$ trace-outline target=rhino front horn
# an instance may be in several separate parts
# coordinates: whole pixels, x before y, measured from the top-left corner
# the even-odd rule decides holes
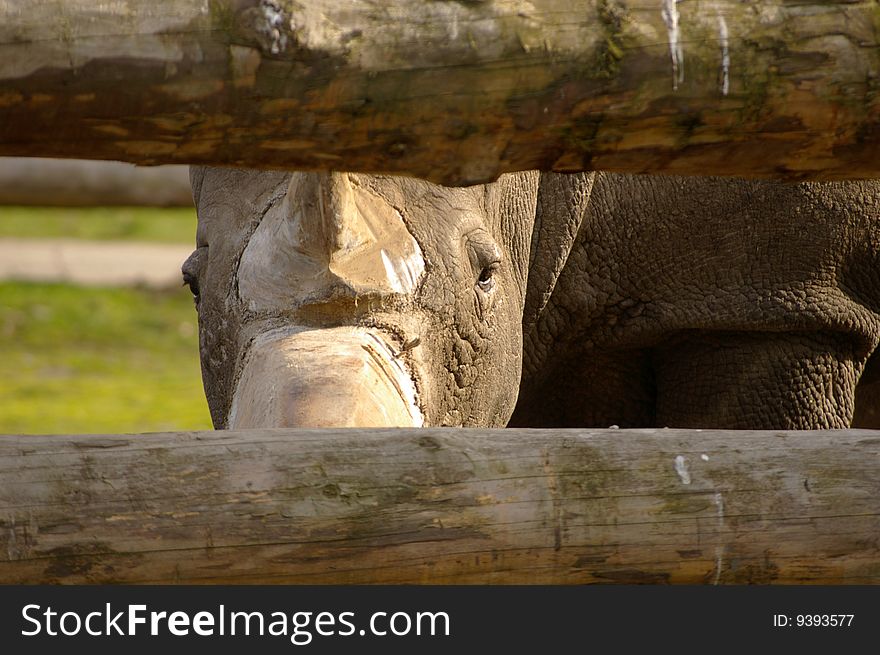
[[[275,427],[420,427],[423,423],[412,378],[407,368],[381,334],[375,330],[351,327],[318,329],[284,328],[264,334],[251,344],[238,382],[227,422],[229,429]]]

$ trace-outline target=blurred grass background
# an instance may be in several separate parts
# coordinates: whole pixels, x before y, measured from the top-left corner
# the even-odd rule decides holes
[[[0,433],[54,433],[143,432],[170,430],[212,429],[201,383],[198,354],[197,319],[189,291],[183,287],[165,290],[137,288],[83,287],[67,284],[2,280],[0,284]],[[0,207],[0,237],[107,239],[193,244],[196,222],[194,209],[132,208],[34,208]]]
[[[82,208],[76,207],[24,207],[8,206],[0,208],[0,237],[35,238],[67,238],[97,240],[118,240],[192,244],[195,239],[196,219],[195,210],[188,208],[115,207]]]

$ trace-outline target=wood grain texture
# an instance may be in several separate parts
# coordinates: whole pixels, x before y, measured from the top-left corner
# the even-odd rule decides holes
[[[741,175],[791,180],[880,177],[880,4],[875,0],[818,1],[656,0],[309,0],[121,0],[99,3],[88,0],[0,0],[0,154],[124,160],[141,164],[194,163],[271,168],[340,170],[410,174],[453,185],[489,181],[504,172],[533,169]]]
[[[873,583],[880,582],[880,433],[872,431],[746,432],[663,430],[502,430],[403,429],[218,432],[141,435],[0,437],[0,583]]]

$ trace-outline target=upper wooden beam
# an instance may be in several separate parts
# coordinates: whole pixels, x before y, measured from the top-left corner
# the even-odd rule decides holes
[[[0,154],[125,160],[142,164],[183,163],[404,173],[454,185],[491,180],[503,172],[528,169],[585,170],[759,176],[793,180],[880,177],[880,5],[874,0],[853,1],[617,0],[171,0],[95,2],[91,0],[0,0]]]
[[[0,583],[597,583],[880,583],[880,486],[877,431],[763,432],[696,430],[596,430],[352,429],[348,430],[277,430],[137,435],[0,437]]]

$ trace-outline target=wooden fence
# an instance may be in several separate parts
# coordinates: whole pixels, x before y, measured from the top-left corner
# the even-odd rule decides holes
[[[285,430],[94,436],[0,437],[0,583],[861,583],[880,582],[880,433],[871,431],[741,432],[702,430],[523,430],[402,429],[396,430]]]
[[[880,176],[880,24],[876,3],[769,0],[757,4],[738,1],[514,0],[350,2],[346,0],[169,0],[102,2],[90,0],[5,0],[0,5],[0,149],[2,155],[73,157],[120,160],[143,164],[186,163],[404,173],[452,184],[482,182],[516,169],[586,170],[759,176],[786,179],[833,179]]]

